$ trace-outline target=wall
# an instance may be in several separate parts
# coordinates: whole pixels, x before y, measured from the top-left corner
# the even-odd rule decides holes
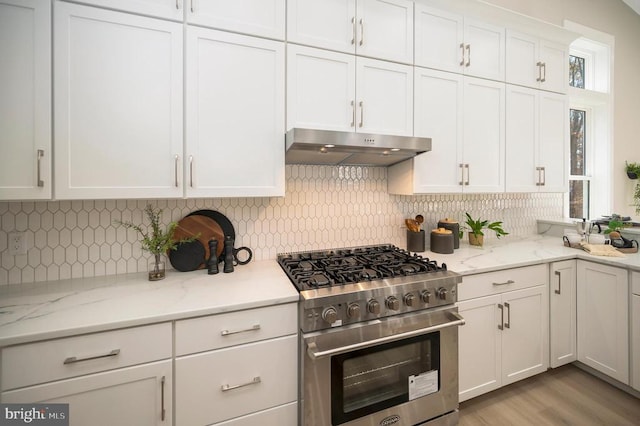
[[[179,220],[191,211],[206,208],[221,211],[233,222],[237,236],[236,246],[246,245],[253,250],[255,259],[273,259],[282,252],[388,243],[406,247],[404,219],[420,213],[425,216],[427,230],[435,226],[439,218],[452,217],[462,221],[465,211],[493,220],[503,220],[510,237],[536,234],[536,218],[562,218],[562,194],[513,194],[397,196],[387,194],[387,169],[378,167],[352,167],[304,166],[287,166],[286,196],[282,198],[252,198],[168,200],[115,200],[0,203],[0,285],[147,271],[149,254],[141,251],[137,233],[114,225],[114,219],[141,223],[146,203],[163,208],[163,221]],[[8,233],[14,231],[26,232],[28,255],[9,255],[7,248]],[[489,242],[496,237],[488,234]]]
[[[614,144],[612,164],[613,176],[612,199],[614,212],[625,215],[632,215],[636,212],[629,206],[632,195],[633,183],[627,179],[624,170],[625,160],[632,162],[640,162],[640,144],[638,140],[638,126],[637,121],[640,116],[640,84],[638,84],[638,74],[640,70],[640,49],[638,45],[640,38],[640,16],[620,0],[493,0],[485,1],[544,21],[562,26],[565,19],[615,36],[614,63],[614,130]],[[636,215],[636,220],[640,220],[640,216]]]

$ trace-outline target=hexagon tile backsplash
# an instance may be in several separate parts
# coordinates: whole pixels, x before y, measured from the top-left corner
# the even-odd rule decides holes
[[[452,217],[462,221],[465,211],[493,220],[503,220],[505,229],[515,236],[536,234],[536,218],[562,218],[562,194],[440,194],[417,196],[396,196],[387,193],[387,169],[382,167],[289,165],[286,169],[286,196],[282,198],[174,199],[170,200],[104,200],[37,202],[0,202],[0,285],[15,284],[146,271],[150,255],[141,250],[137,234],[114,224],[114,220],[143,222],[143,208],[149,203],[163,209],[163,222],[177,221],[193,210],[205,208],[220,211],[230,219],[236,230],[236,246],[249,246],[253,251],[255,260],[273,259],[282,252],[322,249],[388,243],[406,247],[404,219],[421,213],[425,218],[425,230],[433,229],[440,218]],[[28,251],[26,255],[9,255],[8,234],[15,231],[25,233]]]

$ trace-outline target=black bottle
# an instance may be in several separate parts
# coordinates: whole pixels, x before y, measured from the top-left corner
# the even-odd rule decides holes
[[[210,253],[209,259],[207,260],[207,264],[208,274],[211,275],[219,273],[217,253],[218,242],[215,238],[208,241]]]
[[[223,253],[224,257],[224,262],[223,273],[229,273],[234,271],[234,255],[233,253],[235,241],[232,237],[227,235],[225,237]]]

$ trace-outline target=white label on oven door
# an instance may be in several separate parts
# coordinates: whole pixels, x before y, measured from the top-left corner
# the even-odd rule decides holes
[[[438,373],[437,369],[417,375],[412,375],[408,377],[409,389],[409,400],[413,400],[436,392],[438,391]]]

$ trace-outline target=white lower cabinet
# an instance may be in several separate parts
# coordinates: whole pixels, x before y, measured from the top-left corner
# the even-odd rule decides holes
[[[576,260],[568,260],[550,264],[549,290],[550,328],[550,367],[554,368],[577,360],[576,293]]]
[[[459,329],[459,379],[460,401],[466,400],[506,385],[545,371],[548,366],[548,324],[547,265],[533,266],[464,277],[459,289],[459,311],[466,321],[465,326]]]
[[[577,344],[579,361],[625,384],[629,384],[629,318],[628,314],[629,300],[628,273],[626,269],[618,268],[586,261],[577,260],[577,317],[578,331]]]
[[[172,375],[171,324],[160,324],[84,335],[8,347],[2,349],[2,391],[0,398],[1,403],[69,403],[70,426],[94,425],[98,426],[129,425],[135,426],[170,425],[172,421]]]
[[[633,361],[631,365],[632,373],[632,383],[633,388],[640,391],[640,272],[631,272],[631,278],[632,292],[631,296],[632,300],[631,305],[631,338],[632,342],[631,355]]]

